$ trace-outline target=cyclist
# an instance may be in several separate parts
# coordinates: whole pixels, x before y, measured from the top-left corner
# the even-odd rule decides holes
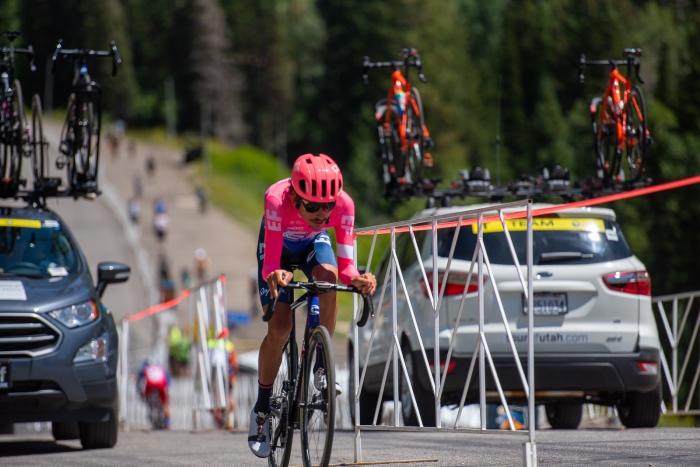
[[[163,408],[164,418],[164,426],[166,430],[170,430],[170,422],[171,414],[168,395],[168,389],[170,382],[170,378],[165,368],[155,363],[152,359],[148,358],[143,363],[138,375],[137,386],[141,399],[149,405],[148,395],[155,390],[158,395]]]
[[[292,325],[289,293],[283,288],[293,279],[292,269],[298,268],[310,279],[335,283],[340,279],[345,284],[352,284],[363,293],[373,294],[376,288],[376,279],[372,273],[360,274],[354,264],[353,226],[354,222],[354,203],[350,196],[344,192],[342,176],[337,164],[327,155],[306,154],[299,157],[293,165],[291,177],[273,184],[266,192],[264,206],[265,211],[258,240],[258,289],[264,314],[272,297],[278,299],[274,315],[268,323],[267,334],[261,345],[259,357],[259,388],[257,401],[251,412],[249,430],[249,448],[257,457],[267,457],[270,453],[269,421],[271,392],[282,358],[283,347],[289,336]],[[336,293],[331,292],[320,296],[320,322],[333,335],[337,311]],[[327,229],[335,229],[338,256],[337,263]],[[323,384],[326,379],[315,374],[315,384]],[[340,392],[337,385],[336,394]]]

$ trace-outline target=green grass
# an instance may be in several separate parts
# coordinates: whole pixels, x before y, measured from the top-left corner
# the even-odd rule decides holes
[[[700,426],[700,417],[689,415],[662,415],[657,426],[660,427],[696,427]]]

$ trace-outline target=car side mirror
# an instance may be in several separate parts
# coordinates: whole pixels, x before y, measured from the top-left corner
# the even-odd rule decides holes
[[[98,280],[96,288],[97,295],[101,298],[108,284],[112,284],[126,282],[130,276],[130,266],[116,262],[103,262],[98,264]]]

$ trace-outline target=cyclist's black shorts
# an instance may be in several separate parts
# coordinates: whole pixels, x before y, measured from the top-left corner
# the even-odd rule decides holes
[[[296,252],[284,247],[282,253],[280,267],[285,270],[300,269],[310,280],[314,267],[323,263],[337,268],[336,256],[331,244],[331,240],[327,231],[323,230],[306,247],[301,250]],[[256,254],[258,262],[258,291],[261,304],[263,307],[269,303],[270,299],[268,286],[266,281],[262,277],[262,271],[265,251],[264,240],[265,229],[263,223],[260,229]],[[290,296],[288,290],[282,289],[277,302],[291,304]]]

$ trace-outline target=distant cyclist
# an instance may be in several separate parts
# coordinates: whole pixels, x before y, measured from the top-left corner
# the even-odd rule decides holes
[[[299,157],[293,166],[291,178],[279,181],[267,190],[264,202],[264,213],[256,253],[258,261],[258,289],[264,314],[272,297],[278,299],[274,315],[268,323],[267,334],[261,345],[259,357],[259,389],[257,401],[251,412],[248,443],[251,450],[257,457],[268,457],[270,452],[269,420],[271,391],[281,363],[283,347],[291,330],[290,296],[285,289],[277,289],[286,286],[294,277],[290,269],[298,268],[310,279],[335,283],[340,279],[345,284],[352,284],[364,293],[373,294],[376,288],[376,280],[372,273],[360,274],[354,264],[353,226],[354,222],[354,202],[343,189],[343,179],[337,164],[327,155],[306,154]],[[331,292],[320,296],[320,322],[333,335],[337,311],[336,293]],[[337,263],[327,228],[334,228],[338,254]],[[340,393],[340,387],[336,385],[336,394]]]
[[[158,399],[162,406],[164,417],[162,428],[169,430],[170,426],[171,413],[169,403],[168,390],[170,383],[170,378],[165,368],[155,363],[151,359],[147,359],[143,364],[139,372],[137,384],[141,398],[149,407],[149,412],[152,408],[149,396],[153,391],[158,395]],[[153,428],[161,428],[156,426]]]

